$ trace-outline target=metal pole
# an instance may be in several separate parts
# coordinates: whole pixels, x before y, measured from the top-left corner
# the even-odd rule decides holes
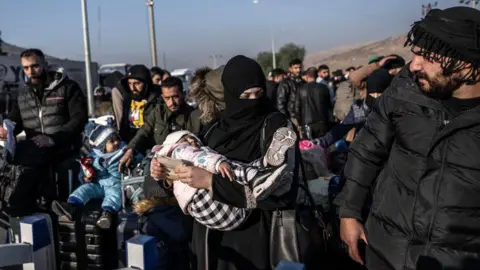
[[[478,0],[472,0],[472,8],[476,9],[476,1]]]
[[[166,70],[167,70],[166,54],[164,51],[163,53],[163,69]]]
[[[273,28],[271,31],[271,38],[272,54],[272,59],[273,69],[276,69],[276,56],[275,41],[275,37],[273,32]]]
[[[154,4],[153,0],[149,0],[146,4],[148,6],[149,10],[149,17],[150,31],[151,51],[152,62],[152,66],[157,66],[157,60],[156,41],[155,29],[154,20]]]
[[[88,109],[88,113],[90,116],[94,114],[94,105],[92,88],[91,69],[90,43],[89,38],[88,20],[87,13],[87,5],[86,0],[81,0],[82,8],[82,12],[83,34],[84,39],[85,61],[85,74],[86,78]]]

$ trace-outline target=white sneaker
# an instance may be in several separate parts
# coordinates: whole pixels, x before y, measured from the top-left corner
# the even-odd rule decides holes
[[[294,146],[297,140],[297,136],[293,130],[286,127],[284,127],[279,129],[275,132],[273,136],[272,141],[265,155],[264,160],[265,166],[269,165],[275,167],[282,165],[285,161],[287,151],[290,147]]]
[[[258,200],[262,200],[274,193],[277,195],[283,195],[276,191],[288,191],[290,188],[293,171],[286,169],[288,164],[284,164],[273,171],[268,171],[262,174],[262,173],[257,174],[257,175],[253,181],[253,193],[254,197]]]

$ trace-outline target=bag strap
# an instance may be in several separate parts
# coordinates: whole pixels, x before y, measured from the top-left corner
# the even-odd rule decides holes
[[[312,209],[313,213],[315,217],[325,231],[326,227],[322,219],[322,215],[317,208],[309,187],[307,178],[306,177],[306,173],[305,166],[303,160],[299,154],[300,175],[301,177],[301,182],[298,186],[303,189],[306,195],[308,201]],[[267,116],[265,119],[260,138],[260,146],[262,154],[265,152],[266,134],[266,129],[268,120],[276,114],[280,114],[280,112],[274,112]],[[289,126],[293,127],[293,123],[288,120]],[[296,147],[298,152],[300,152],[297,143]]]

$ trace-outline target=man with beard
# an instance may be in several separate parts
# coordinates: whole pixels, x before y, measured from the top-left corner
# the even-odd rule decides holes
[[[290,62],[289,67],[290,76],[288,77],[279,84],[277,91],[277,100],[276,104],[278,110],[292,120],[298,127],[295,117],[296,117],[295,106],[297,90],[304,83],[301,78],[302,66],[302,61],[299,59],[295,59]]]
[[[153,84],[149,69],[143,65],[134,65],[129,70],[126,76],[118,83],[117,87],[112,90],[112,100],[114,112],[118,130],[122,140],[129,142],[135,135],[140,128],[144,125],[144,121],[159,101],[160,97],[160,86]]]
[[[361,239],[367,244],[366,263],[369,269],[480,269],[480,257],[478,253],[480,244],[478,209],[480,209],[480,164],[477,159],[480,154],[480,65],[480,11],[465,7],[454,7],[444,10],[432,9],[424,19],[414,24],[408,36],[406,44],[412,46],[413,57],[409,67],[404,69],[394,80],[387,91],[375,101],[375,105],[364,127],[351,146],[347,164],[344,172],[346,183],[336,202],[340,206],[341,236],[354,260],[363,263],[358,246]],[[362,215],[367,199],[373,190],[373,199],[367,219]]]
[[[200,118],[200,112],[188,105],[185,101],[183,89],[183,82],[178,77],[169,77],[163,81],[161,87],[163,103],[157,103],[153,110],[145,119],[144,123],[129,143],[127,147],[128,149],[120,162],[120,170],[124,165],[128,166],[134,162],[134,152],[144,153],[155,145],[161,145],[165,139],[167,135],[173,132],[181,130],[187,130],[193,133],[198,133],[201,127]]]
[[[65,200],[69,194],[68,170],[76,163],[74,159],[79,152],[81,141],[81,134],[88,118],[86,100],[78,84],[67,77],[62,68],[52,70],[48,70],[48,64],[42,51],[37,49],[28,49],[21,53],[21,64],[27,80],[24,91],[20,93],[12,111],[7,118],[15,123],[14,135],[17,135],[24,130],[26,137],[26,141],[21,141],[17,144],[13,163],[18,164],[23,167],[18,179],[9,179],[17,182],[15,189],[11,195],[9,207],[12,215],[18,216],[35,210],[37,195],[36,189],[41,188],[43,197],[48,201],[55,199]],[[5,140],[7,136],[7,130],[0,126],[0,139]]]

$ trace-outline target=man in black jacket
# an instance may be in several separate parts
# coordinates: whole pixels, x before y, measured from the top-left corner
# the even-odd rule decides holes
[[[17,135],[24,130],[27,141],[18,143],[15,155],[16,162],[31,167],[35,167],[37,180],[41,178],[41,182],[20,183],[16,193],[11,200],[35,201],[35,185],[39,185],[48,190],[58,190],[58,194],[43,194],[50,200],[57,196],[61,199],[65,199],[69,196],[68,170],[72,164],[72,160],[78,155],[81,142],[81,134],[88,119],[87,106],[84,95],[78,84],[67,77],[61,68],[52,71],[48,71],[48,64],[42,51],[35,49],[28,49],[21,54],[21,64],[27,80],[24,90],[20,93],[13,109],[7,118],[16,123],[14,134]],[[5,140],[7,135],[6,130],[0,126],[0,138]],[[53,179],[57,179],[57,187],[52,186],[52,182],[43,182]],[[53,168],[57,176],[51,174],[48,168]]]
[[[414,24],[408,36],[407,44],[412,46],[413,58],[409,66],[396,77],[387,91],[375,101],[375,105],[364,127],[352,145],[344,173],[346,183],[336,202],[340,205],[341,237],[348,246],[351,257],[359,262],[364,262],[359,254],[358,242],[361,238],[367,244],[366,261],[368,269],[480,269],[480,219],[478,215],[480,204],[480,118],[480,11],[465,7],[454,7],[444,10],[432,9],[424,19]],[[373,199],[364,228],[362,224],[365,218],[362,214],[371,191],[373,191]]]
[[[129,70],[126,77],[121,80],[112,92],[112,100],[115,117],[120,136],[124,141],[129,142],[135,135],[139,129],[143,126],[145,121],[149,114],[160,100],[161,90],[160,86],[153,84],[150,71],[145,65],[134,65]]]
[[[289,66],[290,76],[288,77],[279,84],[277,91],[277,101],[276,106],[279,111],[284,114],[289,118],[296,122],[295,107],[296,98],[297,90],[304,82],[301,78],[302,66],[302,61],[299,59],[295,59],[290,62]],[[295,123],[296,125],[299,123]]]
[[[271,101],[272,105],[276,105],[277,97],[277,90],[279,83],[285,79],[286,75],[285,71],[282,69],[279,68],[272,70],[270,74],[271,80],[268,80],[267,83],[266,92],[267,98]]]
[[[328,132],[328,128],[329,110],[331,110],[329,89],[325,85],[316,83],[317,73],[317,69],[309,69],[303,74],[305,75],[306,83],[298,89],[296,104],[297,119],[302,131],[302,136],[306,139],[318,138]]]

